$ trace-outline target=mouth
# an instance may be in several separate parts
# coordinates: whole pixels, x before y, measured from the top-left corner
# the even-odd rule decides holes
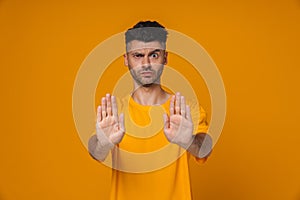
[[[141,75],[144,76],[151,76],[152,74],[152,72],[150,71],[144,71],[146,72],[141,72]]]

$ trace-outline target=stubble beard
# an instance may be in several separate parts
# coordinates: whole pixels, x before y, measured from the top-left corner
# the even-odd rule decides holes
[[[132,68],[131,67],[130,72],[132,77],[139,86],[144,87],[149,87],[153,85],[154,84],[160,84],[160,79],[163,69],[163,67],[162,67],[157,71],[154,70],[150,67],[149,67],[145,69],[141,69],[136,71]],[[151,77],[152,75],[151,79],[143,77],[142,74],[142,72],[150,72],[152,73]]]

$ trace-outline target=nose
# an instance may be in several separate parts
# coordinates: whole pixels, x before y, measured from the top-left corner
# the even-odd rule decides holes
[[[150,64],[150,58],[148,56],[144,56],[142,62],[142,66],[144,67],[148,67]]]

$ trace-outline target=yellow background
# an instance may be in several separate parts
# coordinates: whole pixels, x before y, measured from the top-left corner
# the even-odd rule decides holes
[[[78,137],[72,117],[72,90],[77,71],[84,59],[95,46],[113,34],[122,32],[140,20],[150,19],[159,21],[168,28],[187,34],[201,44],[209,53],[217,64],[224,81],[227,93],[228,109],[225,127],[211,157],[205,165],[199,166],[191,161],[192,185],[194,198],[210,200],[215,199],[237,200],[268,199],[281,199],[300,200],[300,167],[299,144],[300,140],[299,121],[300,117],[299,102],[299,89],[300,61],[299,57],[300,35],[300,0],[274,1],[200,1],[134,1],[29,1],[0,0],[0,81],[1,93],[0,200],[33,199],[107,199],[110,187],[109,182],[110,169],[92,160]]]

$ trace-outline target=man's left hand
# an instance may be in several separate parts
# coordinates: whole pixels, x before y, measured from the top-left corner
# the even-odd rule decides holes
[[[165,113],[163,117],[164,119],[164,133],[167,139],[171,142],[177,144],[182,147],[186,149],[190,146],[193,141],[194,137],[193,136],[193,125],[190,108],[185,102],[185,99],[179,92],[175,94],[177,95],[173,95],[171,100],[170,103],[170,116],[166,115]]]

